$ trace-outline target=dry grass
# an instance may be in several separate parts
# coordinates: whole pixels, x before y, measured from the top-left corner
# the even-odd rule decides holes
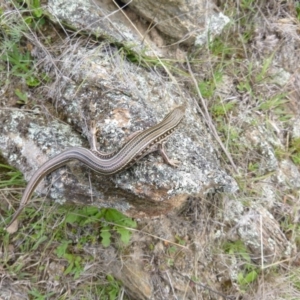
[[[296,125],[299,114],[299,51],[300,7],[295,1],[259,1],[252,0],[230,1],[220,1],[220,8],[233,20],[231,25],[208,47],[190,53],[188,64],[181,60],[169,65],[156,58],[174,81],[186,82],[199,101],[199,108],[213,132],[220,148],[223,167],[236,176],[241,190],[234,195],[214,195],[191,199],[185,209],[176,217],[165,217],[158,220],[140,221],[128,245],[121,244],[115,232],[113,243],[107,248],[102,246],[99,231],[100,222],[83,226],[69,225],[64,222],[65,215],[71,210],[68,206],[42,205],[40,198],[26,210],[22,222],[23,226],[15,235],[9,236],[2,227],[11,213],[10,206],[17,206],[20,190],[10,186],[17,186],[17,181],[1,189],[0,200],[1,223],[0,232],[0,298],[13,299],[22,295],[31,299],[135,299],[134,295],[127,293],[118,278],[128,285],[133,284],[131,276],[118,275],[121,268],[133,269],[137,276],[140,271],[133,261],[140,259],[156,292],[156,299],[163,299],[167,289],[175,300],[179,290],[183,299],[191,299],[192,295],[198,299],[300,299],[299,266],[300,262],[299,187],[295,175],[300,162],[292,164],[290,159],[298,154]],[[50,115],[55,109],[39,99],[41,94],[48,98],[56,99],[61,76],[68,77],[59,63],[70,52],[75,52],[79,45],[91,47],[98,44],[92,39],[72,33],[61,26],[54,25],[45,18],[45,25],[34,29],[23,22],[24,14],[18,7],[8,5],[3,9],[0,54],[5,55],[15,42],[24,53],[34,47],[34,58],[30,64],[30,69],[40,84],[33,88],[24,83],[23,77],[15,74],[10,64],[0,60],[1,73],[0,78],[6,100],[2,103],[2,108],[17,107],[20,103],[30,110],[36,104],[45,106]],[[272,249],[263,248],[275,231],[277,241],[276,254],[268,256]],[[32,96],[27,100],[21,99],[14,92],[16,86]],[[250,234],[258,234],[259,245],[252,245],[246,237]],[[51,79],[51,84],[44,76],[45,71]],[[12,176],[2,169],[8,178]],[[268,218],[270,212],[274,218]],[[145,65],[149,64],[145,57]]]

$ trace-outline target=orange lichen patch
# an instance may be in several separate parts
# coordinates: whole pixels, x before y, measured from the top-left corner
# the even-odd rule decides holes
[[[185,205],[187,201],[188,195],[176,195],[161,202],[156,202],[149,199],[140,199],[140,201],[136,200],[129,210],[128,209],[124,214],[133,218],[140,219],[157,218],[161,216],[170,214],[170,213],[174,214],[180,210]]]
[[[111,113],[113,114],[113,118],[117,121],[119,126],[122,127],[123,127],[127,126],[130,121],[130,114],[128,110],[123,108],[117,108]]]

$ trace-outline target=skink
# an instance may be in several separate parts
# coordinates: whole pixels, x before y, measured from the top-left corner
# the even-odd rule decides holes
[[[43,164],[34,174],[28,183],[23,194],[19,207],[14,214],[7,228],[13,224],[26,205],[35,189],[41,180],[48,174],[64,165],[71,160],[78,160],[93,170],[103,175],[110,175],[115,174],[131,166],[144,156],[153,151],[158,150],[166,162],[171,165],[174,165],[168,158],[164,151],[162,142],[172,133],[179,124],[184,116],[185,110],[183,106],[178,106],[165,116],[165,117],[160,123],[137,134],[133,137],[118,151],[107,154],[97,151],[95,140],[95,132],[91,141],[91,150],[81,147],[73,147],[55,156]]]

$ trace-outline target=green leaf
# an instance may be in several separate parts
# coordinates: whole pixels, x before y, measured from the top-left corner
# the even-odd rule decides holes
[[[109,293],[109,298],[110,300],[114,300],[117,299],[118,293],[119,295],[119,290],[115,288],[113,288],[109,291],[108,295]]]
[[[120,235],[121,240],[124,244],[128,244],[130,240],[131,234],[133,233],[127,229],[122,227],[116,226],[114,227],[116,230]]]
[[[137,225],[135,221],[130,218],[127,217],[117,210],[116,209],[108,208],[110,209],[105,209],[104,213],[104,217],[106,221],[115,223],[116,224],[128,227],[136,228]]]
[[[61,245],[59,245],[56,249],[56,253],[59,258],[65,257],[66,255],[66,251],[68,247],[68,246],[70,243],[70,241],[63,241]]]
[[[26,78],[26,84],[30,87],[35,87],[39,85],[40,85],[40,81],[35,77],[31,75],[30,76]]]
[[[251,259],[249,253],[247,252],[248,251],[242,248],[239,253],[244,260],[249,263],[251,263]]]
[[[43,242],[48,240],[50,238],[47,236],[41,236],[35,243],[33,247],[32,246],[32,250],[36,250],[41,243],[43,243]]]
[[[22,92],[18,89],[15,89],[15,93],[21,101],[18,101],[19,104],[26,104],[28,100],[27,94]]]
[[[254,270],[252,270],[252,271],[248,273],[244,279],[246,284],[253,283],[251,282],[255,281],[258,275],[256,271]]]
[[[127,217],[122,220],[122,225],[127,226],[125,227],[136,228],[137,226],[137,225],[136,221],[130,218]]]
[[[66,223],[73,224],[80,221],[81,217],[82,216],[79,216],[77,212],[71,212],[67,213],[65,220]]]
[[[115,281],[114,277],[110,274],[109,273],[106,277],[107,281],[110,282],[114,282]]]
[[[240,285],[244,285],[244,276],[243,272],[239,272],[241,273],[238,273],[237,277],[237,281]]]
[[[104,209],[104,217],[106,221],[111,222],[115,222],[115,223],[119,221],[124,218],[124,215],[122,213],[115,209],[107,208],[109,209]]]
[[[99,208],[92,206],[87,206],[82,209],[82,214],[84,214],[86,216],[93,216],[97,214],[99,212]]]
[[[70,274],[74,266],[74,263],[72,262],[70,262],[67,268],[64,272],[65,275],[69,274],[69,272]]]
[[[240,285],[244,285],[244,286],[249,284],[256,280],[256,279],[258,275],[256,271],[255,270],[251,270],[253,271],[250,271],[245,277],[243,272],[240,272],[237,277],[237,281]]]
[[[86,218],[81,223],[81,225],[86,225],[92,223],[99,222],[103,216],[103,212],[102,209],[97,208],[99,207],[87,206],[89,207],[85,207],[83,211],[82,209],[82,212]]]
[[[109,226],[105,226],[101,228],[101,232],[100,235],[102,239],[102,241],[101,242],[104,247],[106,247],[110,246],[111,242],[111,235],[109,231]]]
[[[205,98],[209,98],[213,95],[215,88],[214,84],[209,81],[201,81],[203,82],[199,82],[198,87],[202,96]]]
[[[33,15],[38,18],[39,18],[43,15],[43,11],[42,8],[37,8],[33,10]]]

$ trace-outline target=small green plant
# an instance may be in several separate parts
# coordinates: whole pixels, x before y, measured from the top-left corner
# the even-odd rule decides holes
[[[297,19],[300,20],[300,3],[299,2],[295,2],[295,7]]]
[[[44,300],[48,299],[53,295],[56,293],[52,292],[51,292],[45,295],[45,294],[40,292],[40,291],[35,288],[32,289],[32,290],[27,293],[33,297],[32,299],[37,300]]]
[[[185,245],[186,243],[186,241],[179,236],[177,234],[175,237],[176,242],[180,245]]]
[[[240,81],[237,86],[237,90],[240,92],[246,92],[252,95],[253,94],[252,87],[249,81],[245,80],[247,81]]]
[[[79,278],[82,271],[83,271],[84,267],[81,256],[76,254],[72,253],[68,249],[69,244],[71,244],[71,241],[63,241],[56,249],[56,253],[59,258],[63,258],[67,260],[68,262],[68,266],[66,270],[64,271],[64,275],[66,275],[70,274],[74,275],[74,279],[75,279]]]
[[[247,249],[242,241],[238,241],[234,242],[229,242],[224,244],[224,248],[225,252],[231,255],[233,255],[237,257],[242,261],[244,262],[243,269],[238,273],[237,277],[237,281],[239,285],[240,285],[242,289],[246,288],[249,284],[253,283],[257,278],[258,276],[258,271],[259,273],[257,266],[251,263],[251,259],[249,253]]]
[[[125,244],[129,243],[132,232],[131,232],[130,228],[136,228],[137,225],[135,221],[125,216],[121,213],[115,209],[110,208],[106,208],[100,209],[96,207],[88,206],[89,207],[79,208],[74,211],[70,212],[66,215],[65,222],[71,224],[75,223],[81,226],[96,222],[103,221],[100,231],[100,236],[102,239],[102,245],[107,247],[111,244],[112,232],[118,233],[121,241]]]
[[[293,154],[291,157],[293,161],[296,165],[300,165],[300,153],[295,153],[297,154]]]
[[[300,165],[300,138],[293,138],[291,141],[289,148],[289,150],[291,157],[292,161],[297,165]]]
[[[252,163],[254,162],[249,162],[248,166],[248,170],[251,172],[256,172],[259,168],[259,164],[258,162]]]
[[[221,38],[217,37],[210,42],[209,47],[210,50],[213,55],[218,56],[223,55],[221,56],[228,55],[226,56],[232,55],[235,51],[236,50],[231,47],[228,47]]]
[[[296,244],[298,248],[300,245],[300,224],[293,221],[293,217],[291,216],[285,216],[280,223],[280,225],[282,229],[292,242]],[[289,205],[293,205],[292,201],[287,200],[287,204]],[[294,213],[297,214],[296,210]]]
[[[288,158],[290,156],[287,150],[286,150],[281,147],[276,147],[274,150],[275,155],[278,160],[282,160]]]
[[[178,250],[178,248],[174,245],[171,246],[167,248],[169,249],[167,251],[170,256],[174,256],[175,254]]]
[[[40,0],[15,0],[13,3],[14,7],[18,9],[18,14],[14,13],[6,14],[0,12],[1,16],[0,21],[1,32],[0,39],[0,61],[7,65],[6,70],[8,71],[7,82],[9,83],[11,75],[19,78],[23,78],[28,87],[36,87],[40,85],[42,81],[49,80],[45,74],[39,76],[35,66],[34,61],[26,44],[25,34],[30,30],[37,31],[41,26],[45,24],[45,20],[43,16],[43,11],[41,7]],[[26,94],[21,89],[16,89],[15,93],[19,99],[18,104],[26,104],[28,100]]]
[[[19,10],[22,15],[24,20],[26,24],[30,25],[33,29],[37,29],[41,26],[45,24],[45,19],[43,18],[44,14],[44,12],[41,6],[40,0],[24,0],[26,1],[20,0],[16,0],[15,3],[16,6]]]
[[[281,160],[289,158],[297,165],[300,165],[300,138],[293,138],[290,142],[288,148],[289,149],[284,149],[281,147],[277,147],[275,150],[275,154],[277,158],[277,159]]]
[[[109,296],[108,300],[113,300],[118,299],[118,295],[120,294],[121,286],[122,288],[121,282],[117,281],[112,275],[107,275],[106,278],[109,284],[104,287],[104,294]]]
[[[99,235],[93,231],[94,238],[101,237],[101,242],[104,247],[108,247],[111,243],[112,237],[112,233],[115,232],[120,236],[120,240],[125,244],[128,244],[130,240],[131,234],[130,228],[136,228],[136,222],[114,209],[108,208],[100,209],[96,207],[88,206],[86,207],[78,208],[67,213],[65,219],[65,224],[75,225],[74,229],[96,223],[101,223],[100,228],[100,233]],[[71,247],[72,241],[63,239],[61,243],[56,249],[56,253],[59,258],[67,259],[68,266],[64,272],[65,275],[70,274],[74,276],[74,278],[78,278],[83,270],[83,261],[81,256],[71,251]],[[78,240],[76,246],[76,251],[80,250],[88,241],[96,242],[91,235],[87,234]],[[68,228],[68,230],[72,230],[72,228]]]
[[[218,117],[213,119],[218,122],[217,123],[217,129],[223,142],[226,142],[228,149],[230,149],[231,153],[233,154],[237,157],[241,155],[246,151],[245,146],[241,143],[240,139],[240,135],[241,129],[226,123],[224,117],[220,116]]]
[[[217,71],[213,74],[213,78],[208,80],[206,80],[199,82],[198,87],[202,96],[205,98],[211,98],[214,94],[216,87],[216,85],[222,81],[222,73],[221,71]]]
[[[260,101],[259,108],[260,110],[265,111],[271,110],[275,113],[279,115],[280,114],[285,113],[285,105],[288,101],[286,97],[287,95],[287,93],[282,93],[275,95],[269,99],[265,100],[266,99],[261,99]]]
[[[210,110],[211,110],[212,114],[215,117],[213,118],[217,118],[225,116],[236,107],[236,103],[234,102],[225,102],[227,103],[222,102],[218,102],[213,105]]]
[[[252,76],[253,70],[254,67],[252,62],[250,61],[247,66],[247,73],[246,75],[242,74],[238,74],[236,75],[240,77],[238,84],[237,85],[237,90],[242,93],[247,93],[252,96],[253,96],[254,93],[253,88]]]
[[[268,71],[271,64],[273,60],[273,56],[275,55],[271,55],[271,56],[267,58],[263,61],[261,70],[260,71],[256,76],[255,80],[257,81],[255,82],[260,82],[266,78],[267,74]]]
[[[170,70],[175,69],[178,71],[180,70],[174,66],[173,65],[170,61],[162,58],[156,58],[152,56],[148,56],[145,52],[136,52],[136,50],[134,50],[135,45],[130,45],[126,44],[128,45],[123,45],[119,50],[120,55],[125,59],[133,63],[146,68],[159,68],[166,69]]]
[[[32,69],[33,65],[33,61],[29,52],[30,51],[24,51],[22,54],[22,50],[15,44],[5,51],[0,57],[0,61],[1,60],[10,64],[11,68],[10,72],[14,76],[24,78],[26,83],[29,87],[35,87],[41,84],[40,80],[34,75],[34,70]]]
[[[93,259],[88,255],[83,255],[82,249],[87,244],[96,244],[100,239],[103,246],[107,247],[112,243],[112,239],[119,238],[124,244],[128,244],[132,233],[130,228],[136,228],[136,222],[114,209],[100,209],[96,207],[89,206],[74,208],[70,212],[70,207],[58,206],[51,214],[47,214],[47,219],[45,222],[42,211],[37,211],[35,208],[27,207],[21,217],[32,221],[26,222],[26,226],[19,231],[16,238],[25,240],[19,245],[19,249],[22,253],[26,253],[43,250],[44,251],[52,245],[54,241],[59,244],[56,248],[55,252],[58,258],[66,260],[67,265],[63,275],[72,275],[74,279],[79,278],[83,271],[87,261]],[[20,262],[11,265],[10,269],[12,273],[17,273],[21,276],[25,277],[29,275],[23,272],[24,264]],[[65,221],[49,232],[49,224],[58,219],[62,219],[65,215]],[[25,238],[24,232],[30,228],[30,235]],[[8,236],[8,232],[0,232],[0,235]],[[77,240],[72,239],[74,235],[78,236]],[[84,229],[85,234],[79,234]],[[94,230],[96,225],[99,230]]]
[[[27,104],[28,100],[28,98],[27,94],[22,92],[17,88],[16,90],[15,88],[15,93],[19,99],[17,102],[18,104],[22,105]]]
[[[300,165],[300,138],[293,138],[289,143],[288,148],[286,149],[281,148],[283,147],[279,147],[275,148],[275,154],[277,158],[277,159],[281,160],[290,158],[296,165]]]
[[[249,10],[253,12],[255,5],[254,7],[255,3],[255,0],[241,0],[240,5],[243,10]]]
[[[43,13],[43,9],[42,11],[40,0],[25,0],[26,4],[27,2],[28,7],[31,11],[33,16],[37,18],[38,18],[42,17]]]
[[[238,274],[237,281],[240,285],[244,287],[255,281],[257,278],[258,274],[256,270],[252,268],[248,268],[246,265],[245,271]]]
[[[198,87],[202,96],[205,98],[209,98],[213,96],[215,90],[215,86],[212,81],[207,80],[200,82],[198,85]]]

